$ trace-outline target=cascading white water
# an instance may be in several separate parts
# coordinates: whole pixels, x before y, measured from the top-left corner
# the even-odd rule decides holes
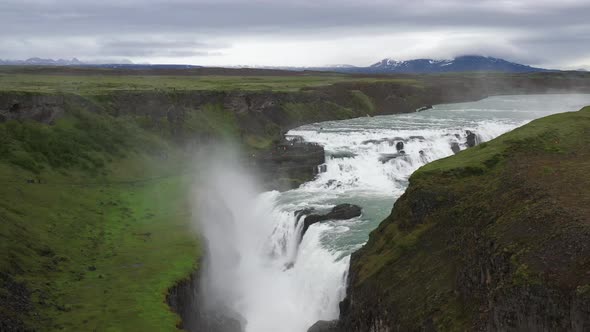
[[[339,315],[338,303],[345,297],[346,276],[350,253],[362,246],[371,230],[390,212],[392,204],[405,190],[409,176],[422,165],[453,154],[451,145],[456,142],[462,150],[466,147],[467,130],[476,133],[479,141],[486,141],[536,118],[554,113],[577,110],[590,102],[590,95],[545,95],[541,96],[507,96],[490,98],[477,102],[438,106],[431,110],[416,113],[320,123],[301,127],[289,132],[288,137],[323,144],[327,155],[326,163],[317,177],[299,188],[281,193],[275,191],[258,194],[253,181],[243,170],[235,169],[233,161],[215,165],[207,173],[205,201],[198,210],[203,232],[208,240],[211,262],[206,274],[208,300],[240,315],[246,332],[302,332],[318,320],[335,320]],[[345,221],[328,221],[312,225],[300,241],[302,223],[297,223],[295,211],[308,207],[327,210],[338,203],[352,203],[363,207],[363,216]],[[403,143],[403,154],[399,152],[399,142]]]

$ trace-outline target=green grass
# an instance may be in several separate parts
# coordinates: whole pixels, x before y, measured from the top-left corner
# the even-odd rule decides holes
[[[337,74],[319,74],[294,76],[178,76],[94,75],[81,76],[75,75],[51,75],[15,73],[5,70],[0,72],[0,91],[12,91],[46,93],[64,92],[85,95],[118,91],[147,91],[202,90],[229,91],[235,90],[248,91],[298,91],[304,88],[313,88],[348,82],[393,82],[405,84],[418,84],[416,80],[395,78],[361,78]]]
[[[354,98],[355,104],[357,108],[366,110],[367,114],[371,115],[376,113],[376,108],[373,101],[372,101],[370,97],[365,94],[361,91],[357,90],[352,90],[351,93],[355,99]]]
[[[0,306],[0,316],[24,321],[28,327],[44,331],[58,330],[81,331],[174,331],[178,319],[165,302],[166,290],[195,270],[201,249],[192,228],[190,193],[192,173],[187,171],[190,158],[153,133],[142,129],[133,123],[104,114],[94,114],[73,109],[53,127],[31,122],[9,122],[0,124],[1,151],[0,164],[0,273],[10,276],[11,282],[22,283],[30,293],[27,309]],[[0,284],[0,305],[3,298],[16,296],[8,283]]]

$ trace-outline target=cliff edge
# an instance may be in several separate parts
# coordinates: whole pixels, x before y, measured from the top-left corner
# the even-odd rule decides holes
[[[352,256],[347,297],[342,304],[338,331],[440,331],[461,330],[484,331],[590,331],[590,175],[590,106],[577,112],[558,114],[537,120],[496,139],[419,169],[411,178],[407,191],[395,204],[391,214],[370,236],[368,243]]]

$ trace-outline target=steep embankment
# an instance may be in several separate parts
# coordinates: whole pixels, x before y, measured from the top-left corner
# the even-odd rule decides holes
[[[199,250],[198,243],[190,232],[190,210],[187,199],[192,179],[183,166],[185,157],[182,151],[158,137],[124,120],[64,106],[62,117],[51,126],[31,121],[10,121],[0,124],[0,255],[0,331],[39,330],[173,330],[178,318],[163,301],[168,287],[194,270]]]
[[[590,327],[590,172],[590,107],[577,112],[560,114],[537,120],[487,143],[425,166],[412,175],[407,191],[395,204],[391,214],[370,236],[368,243],[352,256],[347,299],[341,303],[341,318],[338,331],[490,330],[495,331],[587,331]]]

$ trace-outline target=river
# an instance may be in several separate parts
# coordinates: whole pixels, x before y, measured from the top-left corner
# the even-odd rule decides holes
[[[575,111],[590,103],[590,95],[556,95],[498,96],[475,102],[439,105],[429,110],[416,113],[370,117],[319,123],[299,127],[288,132],[287,137],[316,143],[325,147],[326,161],[316,179],[298,188],[284,192],[275,191],[256,194],[256,184],[240,170],[223,169],[219,172],[224,180],[215,188],[224,207],[220,209],[204,209],[200,217],[216,223],[205,223],[203,230],[210,243],[220,239],[221,245],[211,245],[209,249],[212,259],[205,281],[209,296],[239,315],[247,332],[305,332],[315,321],[337,319],[339,312],[338,304],[345,297],[346,276],[350,254],[366,242],[369,234],[390,212],[394,202],[406,189],[409,176],[424,164],[453,154],[452,145],[466,149],[467,131],[475,133],[479,142],[487,141],[537,118],[560,112]],[[338,203],[351,203],[361,206],[363,211],[360,217],[344,221],[329,221],[312,225],[301,239],[301,222],[296,222],[295,211],[311,207],[325,212]],[[404,154],[399,154],[399,141],[403,143]],[[228,193],[226,182],[233,183]],[[221,218],[233,221],[218,222]]]

